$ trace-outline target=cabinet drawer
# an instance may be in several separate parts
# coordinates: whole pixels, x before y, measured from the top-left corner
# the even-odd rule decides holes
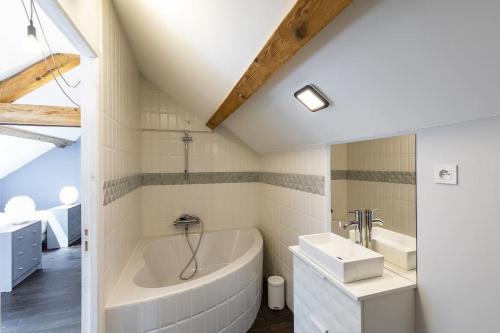
[[[12,252],[12,257],[13,265],[15,266],[24,264],[28,259],[26,258],[31,258],[40,257],[40,249],[39,244],[35,243],[32,243],[32,246],[23,246],[25,247],[14,249],[16,250]]]
[[[18,230],[12,234],[12,250],[13,256],[20,251],[27,253],[30,248],[40,246],[41,238],[41,223],[39,222],[25,228]]]
[[[325,333],[325,330],[320,327],[314,327],[311,321],[312,313],[302,302],[296,295],[294,298],[294,333]]]
[[[361,333],[361,304],[348,296],[340,290],[311,266],[294,256],[294,293],[304,307],[310,311],[307,315],[313,325],[319,327],[324,327],[330,332]]]
[[[13,239],[13,243],[16,241],[22,241],[24,240],[37,238],[41,239],[41,224],[42,223],[38,222],[34,224],[33,224],[22,229],[18,230],[12,234]]]
[[[41,259],[41,223],[38,222],[21,229],[12,234],[12,279],[15,280],[27,272],[40,263]]]
[[[34,253],[30,255],[23,256],[22,259],[14,263],[13,261],[12,274],[12,279],[15,280],[21,276],[25,273],[31,270],[34,266],[39,265],[39,264],[41,260],[41,256],[40,258],[41,253],[40,252],[38,253]]]

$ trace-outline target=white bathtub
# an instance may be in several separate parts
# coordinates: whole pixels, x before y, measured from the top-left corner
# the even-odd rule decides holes
[[[133,254],[119,280],[106,306],[106,333],[150,332],[183,333],[227,332],[244,333],[250,328],[256,317],[260,305],[262,285],[262,262],[263,240],[256,228],[221,231],[205,233],[198,253],[199,271],[191,280],[183,281],[179,279],[179,273],[189,260],[191,255],[184,235],[179,235],[164,237],[150,237],[142,239]],[[199,235],[190,235],[191,242],[195,245]]]

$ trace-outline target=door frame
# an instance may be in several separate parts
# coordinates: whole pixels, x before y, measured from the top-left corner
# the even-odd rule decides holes
[[[56,0],[35,0],[45,13],[66,37],[79,53],[81,70],[81,127],[82,131],[81,148],[81,193],[82,215],[82,248],[81,271],[81,333],[95,333],[100,329],[100,319],[101,300],[99,296],[99,264],[100,260],[98,246],[102,246],[98,236],[102,235],[99,229],[102,206],[102,191],[100,169],[100,154],[99,143],[100,133],[99,108],[100,82],[99,59],[97,54],[88,41],[79,30]]]

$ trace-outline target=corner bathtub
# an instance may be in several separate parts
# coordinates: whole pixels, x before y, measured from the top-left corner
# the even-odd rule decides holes
[[[184,234],[172,236],[143,238],[132,255],[117,284],[106,306],[106,333],[133,333],[142,332],[189,333],[222,332],[243,333],[248,331],[255,319],[260,305],[262,285],[262,258],[263,244],[262,237],[256,228],[210,232],[204,234],[198,253],[199,272],[191,279],[186,281],[179,280],[179,274],[189,260],[191,255]],[[199,234],[191,234],[190,238],[191,244],[196,245]]]

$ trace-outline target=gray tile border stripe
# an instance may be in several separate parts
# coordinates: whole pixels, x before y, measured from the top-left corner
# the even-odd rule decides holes
[[[136,189],[140,187],[143,183],[141,173],[117,179],[105,181],[103,185],[104,197],[104,201],[103,205],[106,205],[120,198]]]
[[[187,182],[184,178],[184,173],[150,173],[138,174],[113,180],[105,181],[103,185],[104,197],[104,206],[116,200],[133,191],[141,186],[154,185],[179,185],[202,184],[243,183],[247,183],[258,182],[288,188],[320,195],[325,195],[325,179],[323,176],[285,173],[249,172],[190,172]]]
[[[197,173],[189,173],[188,181],[184,179],[184,173],[147,173],[143,174],[143,185],[178,185],[201,184],[235,183],[259,182],[259,172],[199,172]]]
[[[277,173],[261,172],[260,175],[260,182],[263,183],[278,186],[297,190],[311,193],[321,195],[325,195],[325,177],[318,175],[293,174],[287,173]]]
[[[402,184],[409,184],[416,185],[416,172],[385,171],[371,171],[349,170],[331,170],[331,180],[352,180],[365,181],[380,182]]]

